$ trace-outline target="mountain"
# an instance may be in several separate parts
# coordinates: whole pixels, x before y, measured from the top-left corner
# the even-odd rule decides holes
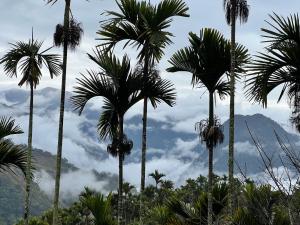
[[[149,117],[148,129],[147,173],[157,169],[169,175],[166,177],[179,184],[187,177],[194,177],[207,173],[207,152],[204,145],[200,143],[192,123],[190,130],[178,129],[178,124],[182,122],[171,118],[165,119],[159,119],[155,118]],[[64,147],[63,155],[68,161],[81,170],[104,172],[117,175],[117,160],[109,156],[106,151],[106,147],[110,140],[100,142],[96,129],[101,108],[102,100],[97,99],[87,105],[81,116],[74,112],[69,99],[72,93],[67,93],[67,99],[65,119]],[[251,131],[261,142],[269,154],[278,153],[280,150],[274,133],[274,129],[281,136],[287,139],[296,146],[300,143],[299,135],[289,133],[285,130],[275,121],[260,114],[254,115],[236,115],[235,128],[236,163],[249,175],[262,172],[263,168],[258,154],[247,128],[246,121]],[[59,108],[59,90],[51,88],[45,88],[34,92],[34,135],[33,140],[34,146],[54,154],[56,150],[57,129]],[[125,119],[125,132],[129,138],[133,140],[134,147],[130,156],[126,157],[125,163],[124,174],[126,180],[138,186],[140,169],[140,155],[142,120],[140,112],[131,112]],[[0,92],[1,115],[12,115],[21,124],[25,131],[27,130],[28,116],[28,92],[21,89],[12,89]],[[215,150],[214,156],[216,172],[222,174],[227,173],[228,129],[229,122],[225,121],[223,125],[225,138],[224,143],[218,146]],[[18,143],[26,143],[26,131],[24,135],[15,136],[13,140]],[[94,184],[91,180],[83,180],[81,186]],[[48,172],[42,174],[42,181],[47,178]],[[274,166],[280,166],[279,162],[275,162]],[[73,181],[69,178],[69,182]]]
[[[11,173],[0,174],[0,225],[6,225],[14,224],[17,220],[23,216],[23,213],[25,186],[24,180],[22,175],[18,173],[15,175]],[[36,169],[35,173],[36,175],[35,179],[31,186],[30,209],[31,215],[38,215],[52,207],[52,193],[48,193],[42,187],[49,184],[40,180],[41,174],[46,173],[50,175],[49,179],[54,179],[56,157],[48,152],[37,149],[33,149],[33,162]],[[96,182],[106,182],[110,185],[103,186],[103,190],[108,191],[117,187],[117,177],[114,175],[106,173],[99,173],[95,171],[91,171],[96,178]],[[62,159],[62,176],[74,173],[80,169],[71,164],[66,159]],[[68,205],[76,199],[75,196],[69,196],[67,191],[62,193],[61,203],[64,207]]]

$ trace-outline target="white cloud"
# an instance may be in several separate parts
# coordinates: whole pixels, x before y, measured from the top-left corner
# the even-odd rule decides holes
[[[90,171],[78,170],[78,171],[62,174],[61,179],[60,196],[64,199],[70,199],[71,196],[73,199],[77,198],[80,193],[84,190],[84,187],[88,187],[101,192],[105,194],[109,191],[104,188],[107,183],[106,181],[98,181],[94,174]],[[54,178],[49,175],[46,171],[42,170],[35,175],[35,180],[43,191],[48,195],[51,196],[54,194],[54,185],[55,183]]]
[[[234,144],[235,154],[246,154],[254,156],[259,156],[259,154],[255,146],[248,141],[244,142],[237,142]],[[227,152],[228,150],[228,145],[224,147],[223,146],[222,150]]]

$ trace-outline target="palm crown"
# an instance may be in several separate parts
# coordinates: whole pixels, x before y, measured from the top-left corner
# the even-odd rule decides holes
[[[169,72],[174,72],[183,71],[192,73],[192,84],[195,85],[202,84],[207,88],[209,92],[213,92],[217,91],[221,98],[229,93],[229,82],[222,80],[223,76],[230,72],[231,59],[230,54],[230,42],[223,37],[217,30],[206,28],[200,31],[200,37],[193,33],[189,33],[190,39],[190,46],[182,49],[175,53],[169,61],[173,65],[166,70]],[[248,60],[247,50],[241,45],[236,45],[236,60],[237,62],[236,73],[239,74],[244,72],[243,66]]]
[[[162,180],[160,179],[166,176],[165,175],[165,174],[157,172],[159,171],[157,170],[156,169],[154,173],[150,173],[149,176],[153,178],[155,181],[157,186]]]
[[[139,58],[141,62],[147,53],[152,60],[158,60],[162,57],[164,48],[171,43],[171,38],[172,34],[166,30],[170,25],[174,16],[182,16],[187,17],[188,6],[181,0],[163,0],[156,6],[151,5],[148,1],[124,0],[117,2],[120,13],[109,11],[105,13],[112,18],[102,21],[101,31],[96,32],[102,37],[98,39],[105,41],[102,45],[107,47],[109,49],[113,48],[119,41],[126,41],[125,46],[130,44],[142,49],[139,53]]]
[[[175,96],[174,89],[170,82],[162,79],[158,80],[153,79],[149,79],[146,84],[146,90],[141,90],[143,81],[140,75],[131,70],[130,62],[127,56],[123,57],[122,61],[120,61],[111,53],[107,54],[100,50],[96,50],[94,55],[89,55],[90,59],[96,63],[100,67],[100,72],[88,71],[88,76],[84,76],[80,79],[77,79],[78,84],[75,88],[75,96],[72,97],[72,101],[76,109],[81,113],[88,101],[92,98],[102,96],[104,99],[103,111],[98,125],[100,136],[105,139],[108,135],[112,138],[117,126],[117,115],[123,116],[130,107],[147,96],[154,107],[162,101],[171,106],[175,103]]]
[[[20,69],[22,74],[22,78],[18,85],[21,86],[25,83],[31,85],[34,87],[39,84],[42,74],[41,70],[43,65],[47,67],[51,78],[60,74],[61,68],[60,57],[55,54],[45,54],[50,48],[43,51],[41,49],[43,43],[33,39],[26,42],[18,42],[14,44],[11,44],[12,47],[10,51],[2,57],[0,63],[4,65],[4,70],[10,77],[17,76],[18,69]]]
[[[248,19],[249,15],[249,6],[247,2],[247,0],[234,0],[235,2],[235,19],[237,19],[239,18],[241,23],[246,23]],[[223,1],[223,5],[225,12],[226,22],[229,24],[231,24],[232,17],[231,15],[233,7],[232,0],[225,0]]]

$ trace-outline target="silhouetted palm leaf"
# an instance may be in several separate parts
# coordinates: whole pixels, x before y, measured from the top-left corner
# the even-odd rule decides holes
[[[105,41],[102,45],[106,46],[109,50],[115,46],[119,41],[126,41],[124,46],[133,45],[138,48],[142,48],[139,54],[140,61],[142,61],[147,51],[152,60],[158,60],[162,57],[164,48],[171,43],[170,37],[173,35],[166,30],[170,25],[174,16],[188,16],[187,12],[188,8],[184,2],[180,0],[163,0],[156,6],[151,5],[147,1],[125,0],[121,0],[117,2],[120,12],[106,11],[106,15],[110,17],[109,19],[101,22],[101,30],[96,33],[102,36],[98,39]]]
[[[77,110],[81,113],[86,104],[91,98],[97,97],[103,97],[105,100],[104,111],[112,109],[123,115],[129,108],[146,96],[149,98],[153,106],[156,107],[160,102],[164,102],[169,105],[173,105],[175,101],[175,95],[173,86],[170,82],[163,79],[158,80],[148,79],[146,83],[146,91],[142,91],[143,84],[143,80],[138,74],[131,71],[130,63],[128,57],[124,56],[121,63],[112,53],[107,54],[103,51],[97,50],[94,56],[90,55],[89,56],[100,68],[100,72],[88,71],[88,76],[83,75],[83,79],[77,79],[78,84],[75,88],[75,96],[72,97],[72,101],[76,110]],[[107,111],[104,117],[106,118],[112,118]]]
[[[230,44],[217,30],[207,28],[200,30],[200,37],[193,33],[190,33],[190,46],[180,50],[173,55],[169,61],[173,65],[166,70],[169,72],[174,72],[183,71],[192,73],[192,84],[195,85],[203,84],[210,92],[218,91],[221,98],[229,94],[229,81],[222,80],[225,75],[229,73],[231,64]],[[243,46],[237,45],[236,49],[237,61],[236,74],[238,75],[243,73],[246,71],[242,67],[249,61],[248,51]]]
[[[18,125],[15,125],[15,120],[10,117],[6,117],[2,116],[1,118],[0,116],[0,140],[1,140],[6,137],[10,135],[19,134],[24,133]]]
[[[22,146],[13,144],[13,143],[7,140],[4,140],[0,141],[0,172],[9,171],[14,172],[13,168],[16,168],[21,170],[24,175],[26,174],[27,156],[26,148]]]
[[[22,78],[18,85],[21,86],[25,83],[28,84],[32,83],[35,88],[39,83],[42,75],[41,70],[42,66],[45,65],[50,73],[50,77],[57,76],[61,73],[61,68],[60,55],[50,54],[44,54],[51,48],[41,51],[41,48],[43,43],[32,39],[27,42],[29,43],[21,42],[16,42],[15,44],[11,44],[12,47],[10,51],[3,56],[0,61],[0,64],[4,64],[4,70],[7,75],[11,77],[17,75],[18,68],[22,74]]]
[[[0,172],[9,171],[14,172],[13,168],[15,168],[19,169],[23,172],[24,176],[26,174],[27,156],[26,148],[23,146],[14,144],[10,141],[3,138],[7,137],[11,135],[18,134],[24,133],[23,132],[18,125],[15,125],[15,120],[13,120],[10,116],[9,118],[5,117],[1,117],[0,120]]]

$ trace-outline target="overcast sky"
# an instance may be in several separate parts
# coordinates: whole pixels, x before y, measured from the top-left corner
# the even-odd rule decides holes
[[[175,85],[178,92],[178,101],[176,107],[171,109],[163,105],[158,111],[150,111],[150,115],[156,118],[164,118],[171,116],[184,126],[190,127],[195,121],[199,121],[207,112],[207,99],[205,94],[203,95],[203,90],[197,89],[192,89],[190,83],[190,74],[181,73],[177,74],[167,74],[164,70],[169,65],[167,61],[176,50],[185,46],[188,44],[188,32],[192,31],[198,33],[201,28],[206,27],[211,27],[220,30],[226,37],[230,36],[230,28],[226,25],[222,5],[223,0],[186,0],[186,3],[189,7],[190,18],[176,18],[169,30],[176,36],[172,39],[174,43],[166,49],[165,56],[159,66],[162,72],[163,77],[170,79]],[[54,29],[57,23],[61,23],[63,18],[64,4],[64,0],[59,0],[58,3],[52,6],[48,5],[42,0],[0,0],[1,13],[0,54],[1,57],[9,48],[9,42],[14,42],[20,40],[24,41],[29,39],[31,35],[31,28],[34,27],[34,36],[38,39],[44,41],[44,48],[48,47],[52,45],[52,37]],[[72,0],[72,10],[75,17],[78,21],[82,22],[85,32],[81,45],[76,52],[72,52],[69,56],[67,89],[71,92],[76,78],[88,68],[95,67],[87,58],[86,53],[91,52],[93,47],[98,44],[96,32],[99,28],[99,21],[105,18],[100,14],[106,10],[112,10],[116,9],[116,3],[112,0],[91,0],[88,2],[84,0]],[[260,28],[266,26],[264,20],[268,19],[268,14],[275,12],[281,15],[286,16],[300,8],[300,2],[297,0],[248,0],[250,7],[250,15],[248,23],[237,27],[237,41],[247,47],[252,55],[262,49]],[[262,113],[282,123],[287,124],[290,111],[285,99],[278,105],[276,99],[278,91],[272,94],[269,99],[269,105],[268,109],[264,109],[260,106],[249,103],[243,96],[242,84],[237,90],[236,107],[236,112],[242,114],[247,114]],[[227,98],[224,102],[217,101],[217,112],[223,121],[228,118],[229,101]],[[17,80],[5,77],[1,66],[0,70],[1,76],[1,88],[4,89],[13,87],[17,87]],[[39,88],[48,86],[60,88],[60,78],[50,80],[45,73]],[[127,48],[125,51],[132,59],[133,65],[135,60],[134,49]],[[134,114],[140,111],[140,105],[133,109],[129,114]],[[119,48],[115,51],[118,56],[122,56],[123,52]],[[61,53],[62,49],[54,49],[54,52]],[[151,0],[152,3],[157,3],[159,0]]]

